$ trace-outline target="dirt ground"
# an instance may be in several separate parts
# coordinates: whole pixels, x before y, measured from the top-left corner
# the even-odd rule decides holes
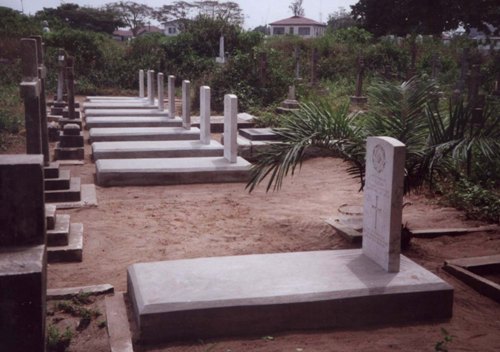
[[[324,220],[338,214],[337,209],[343,204],[362,204],[362,193],[358,192],[359,184],[346,173],[346,164],[335,158],[316,158],[305,162],[300,173],[291,178],[287,178],[281,191],[267,194],[262,186],[249,195],[242,184],[211,184],[174,186],[97,188],[98,207],[58,211],[71,215],[71,221],[84,223],[84,253],[82,263],[50,264],[48,268],[48,288],[57,288],[108,283],[113,285],[117,291],[126,291],[126,268],[133,263],[198,257],[353,248],[351,244],[339,236]],[[135,346],[136,351],[164,352],[211,351],[231,352],[240,351],[293,351],[297,352],[348,351],[433,351],[437,342],[443,340],[442,327],[453,337],[448,344],[449,351],[500,351],[500,305],[485,297],[442,270],[443,260],[500,253],[500,231],[469,234],[456,237],[445,236],[433,239],[412,239],[411,248],[403,253],[455,287],[453,318],[447,322],[418,324],[403,326],[389,326],[352,331],[334,330],[303,332],[290,332],[243,338],[222,339],[158,346]],[[453,209],[440,206],[437,200],[423,195],[414,195],[404,199],[412,204],[404,208],[404,220],[411,229],[441,227],[463,227],[483,224],[475,221],[467,221],[462,213]],[[82,183],[93,183],[95,167],[90,158],[90,147],[86,145],[86,165],[61,167],[72,171],[72,176],[82,176]],[[110,351],[106,339],[100,336],[91,348],[93,352]],[[71,351],[78,352],[88,351],[90,346],[83,340],[71,346]]]

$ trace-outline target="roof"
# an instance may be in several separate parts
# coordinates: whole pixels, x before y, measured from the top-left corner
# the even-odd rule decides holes
[[[113,33],[113,35],[117,36],[128,37],[132,37],[133,35],[131,31],[129,30],[115,30]]]
[[[146,33],[161,33],[164,31],[160,28],[152,25],[148,26],[150,25],[141,28],[137,31],[137,35],[145,34]]]
[[[292,17],[274,22],[270,23],[269,25],[273,26],[280,25],[287,25],[289,26],[302,25],[327,26],[324,24],[316,21],[302,16],[292,16]]]

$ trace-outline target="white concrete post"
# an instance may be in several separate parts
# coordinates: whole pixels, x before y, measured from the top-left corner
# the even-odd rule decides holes
[[[140,69],[142,70],[139,70],[139,96],[140,98],[144,98],[144,70]]]
[[[182,85],[182,113],[183,127],[188,130],[190,130],[191,126],[190,105],[190,81],[186,80],[183,80]]]
[[[237,159],[237,114],[238,106],[237,99],[236,95],[230,94],[226,94],[224,98],[224,158],[231,163],[236,163]]]
[[[151,70],[147,73],[149,73],[150,79],[150,87],[151,93],[150,95],[148,91],[149,105],[154,105],[155,96],[154,81],[154,70]]]
[[[147,86],[147,97],[149,101],[150,99],[150,98],[152,94],[152,87],[151,76],[150,74],[151,70],[147,70],[146,74]]]
[[[158,110],[160,111],[164,111],[164,77],[163,73],[158,73],[157,79],[158,89]]]
[[[224,37],[225,36],[221,35],[219,45],[219,56],[221,59],[222,63],[226,62],[225,61],[225,56],[224,41]]]
[[[175,76],[169,74],[168,79],[168,93],[167,91],[168,97],[168,103],[169,117],[173,119],[174,117],[175,119]]]
[[[211,137],[210,130],[210,118],[211,112],[210,87],[206,86],[201,86],[200,89],[200,142],[207,145],[210,144]]]

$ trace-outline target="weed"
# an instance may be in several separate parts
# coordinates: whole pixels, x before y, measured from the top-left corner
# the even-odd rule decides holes
[[[68,326],[65,331],[61,333],[57,327],[53,325],[49,325],[47,335],[47,352],[62,352],[66,351],[70,344],[71,340],[74,334]]]
[[[93,303],[93,299],[92,298],[91,293],[79,292],[77,295],[72,297],[72,302],[77,305],[84,305],[88,304]]]
[[[98,326],[99,329],[103,329],[103,328],[107,327],[107,321],[105,320],[101,321],[100,321],[97,326]]]
[[[448,343],[452,342],[454,336],[450,335],[448,331],[444,328],[441,328],[441,332],[443,336],[443,339],[436,342],[434,349],[437,352],[448,352]]]

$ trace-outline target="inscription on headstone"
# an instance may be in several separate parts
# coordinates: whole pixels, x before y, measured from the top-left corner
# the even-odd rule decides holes
[[[367,141],[366,156],[366,165],[364,195],[363,228],[363,253],[389,272],[398,272],[400,259],[402,205],[405,159],[405,145],[396,139],[389,137],[369,137]]]

